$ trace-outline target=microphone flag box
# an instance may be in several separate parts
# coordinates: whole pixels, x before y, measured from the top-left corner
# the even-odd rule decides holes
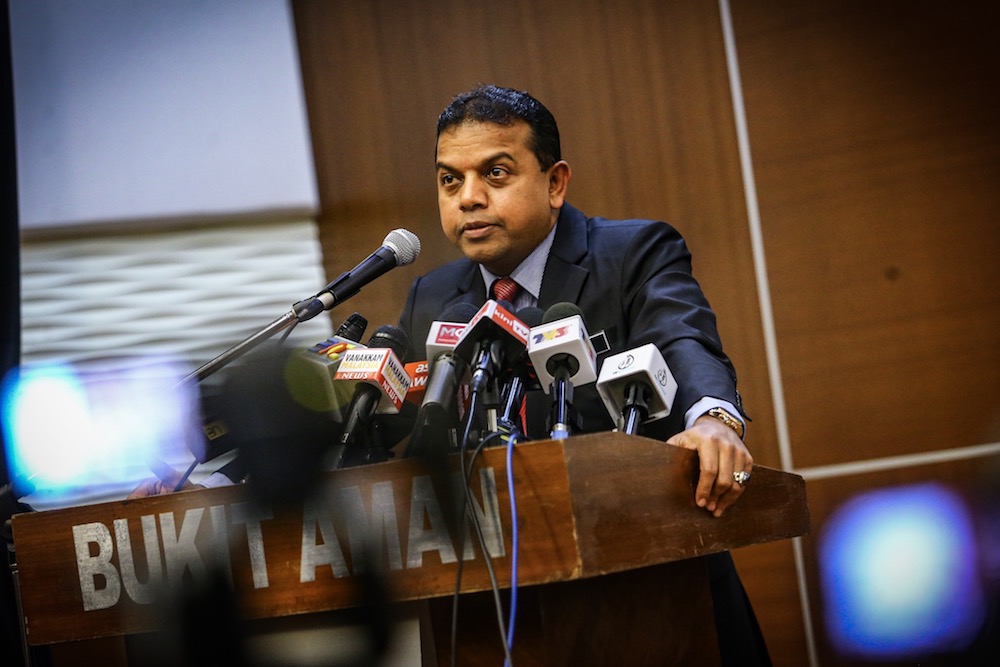
[[[668,416],[677,390],[677,384],[659,349],[652,342],[639,347],[610,356],[604,360],[598,378],[597,389],[610,414],[621,415],[624,407],[627,387],[633,382],[643,382],[652,389],[647,420],[652,421]]]
[[[455,322],[433,321],[425,343],[427,361],[411,363],[406,365],[412,381],[411,388],[406,397],[407,401],[420,405],[423,401],[431,365],[442,354],[452,352],[469,324],[462,322]]]
[[[596,366],[596,353],[581,316],[575,315],[532,327],[529,334],[528,353],[541,386],[547,394],[554,378],[547,368],[547,361],[560,355],[571,356],[577,360],[579,367],[577,371],[570,379],[574,385],[581,386],[593,382],[597,379]]]
[[[508,349],[508,361],[512,360],[524,353],[527,346],[530,329],[511,313],[494,300],[488,300],[470,320],[455,346],[455,353],[468,363],[472,362],[473,353],[477,343],[499,336]]]
[[[467,327],[467,323],[459,323],[435,321],[431,326],[425,345],[427,361],[431,362],[441,353],[453,351],[456,345]]]
[[[355,384],[364,382],[380,388],[381,397],[376,410],[377,414],[396,414],[400,410],[411,381],[403,364],[392,350],[385,348],[350,349],[346,352],[335,375],[334,379],[350,386],[352,395]]]
[[[319,412],[328,412],[336,421],[341,422],[352,398],[352,391],[342,383],[334,382],[335,375],[346,352],[352,349],[365,348],[361,343],[348,338],[334,336],[292,355],[289,359],[285,368],[285,381],[290,393],[295,400],[309,409]]]
[[[422,402],[426,389],[426,385],[428,380],[429,366],[429,361],[419,361],[405,364],[405,370],[410,379],[410,385],[405,397],[406,401],[419,406]]]

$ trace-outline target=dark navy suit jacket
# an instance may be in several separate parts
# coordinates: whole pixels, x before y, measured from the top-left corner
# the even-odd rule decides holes
[[[602,353],[598,343],[598,367],[606,356],[652,342],[658,346],[679,385],[670,417],[644,426],[642,434],[663,439],[684,429],[684,412],[703,395],[724,399],[742,410],[732,364],[722,350],[713,312],[691,272],[691,256],[680,234],[666,223],[649,220],[611,220],[587,216],[566,203],[560,211],[554,240],[544,272],[538,307],[544,310],[559,302],[578,304],[590,335],[604,334],[609,347]],[[440,267],[414,281],[399,323],[411,340],[410,361],[426,357],[422,348],[431,325],[447,307],[462,301],[478,307],[486,301],[486,290],[478,264],[463,258]],[[608,431],[614,424],[600,400],[594,384],[575,388],[574,405],[584,418],[584,432]],[[529,402],[529,436],[543,438],[546,409]],[[538,391],[528,400],[543,401]]]

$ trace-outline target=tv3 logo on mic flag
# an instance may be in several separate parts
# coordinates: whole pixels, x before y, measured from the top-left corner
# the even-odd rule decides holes
[[[382,414],[398,414],[411,383],[411,379],[404,366],[391,350],[384,348],[351,349],[345,352],[334,380],[343,381],[365,382],[382,388],[383,394],[376,411]]]
[[[539,344],[545,341],[550,341],[568,335],[571,327],[563,325],[549,330],[541,331],[532,331],[532,344]]]
[[[582,318],[578,314],[531,328],[528,353],[543,388],[548,386],[554,379],[548,363],[552,359],[561,355],[566,355],[575,359],[578,367],[571,378],[575,385],[583,385],[593,382],[597,379],[596,364],[596,353]]]

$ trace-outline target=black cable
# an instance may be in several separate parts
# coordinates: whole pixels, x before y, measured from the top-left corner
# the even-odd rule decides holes
[[[513,665],[507,641],[507,631],[503,616],[502,602],[500,598],[499,586],[479,519],[474,508],[470,484],[471,477],[474,470],[474,462],[489,441],[500,433],[492,433],[480,441],[471,457],[469,467],[465,468],[465,462],[472,422],[474,418],[479,391],[475,390],[471,394],[467,421],[460,447],[463,470],[463,506],[458,516],[468,515],[475,529],[477,540],[480,546],[490,581],[501,639],[507,664]],[[460,547],[456,572],[456,586],[453,600],[451,638],[451,666],[455,667],[457,656],[457,614],[464,558],[465,540],[465,530],[461,529]]]
[[[468,470],[463,483],[466,501],[466,510],[473,524],[490,580],[497,620],[507,664],[512,666],[512,660],[507,641],[507,631],[496,573],[486,544],[482,526],[473,505],[474,500],[471,489],[471,480],[474,470],[474,463],[491,438],[498,434],[490,434],[479,443],[471,458]]]
[[[284,344],[284,343],[295,328],[299,322],[299,320],[294,320],[292,324],[285,329],[282,334],[279,340],[276,342],[276,346],[279,347]]]
[[[187,469],[180,479],[175,485],[172,492],[176,492],[180,491],[198,464],[199,463],[196,458]]]

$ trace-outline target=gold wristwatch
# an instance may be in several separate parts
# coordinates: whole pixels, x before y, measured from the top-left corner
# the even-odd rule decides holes
[[[706,414],[721,421],[726,425],[733,429],[742,440],[744,438],[745,428],[744,423],[726,410],[720,407],[716,407],[709,410]]]

